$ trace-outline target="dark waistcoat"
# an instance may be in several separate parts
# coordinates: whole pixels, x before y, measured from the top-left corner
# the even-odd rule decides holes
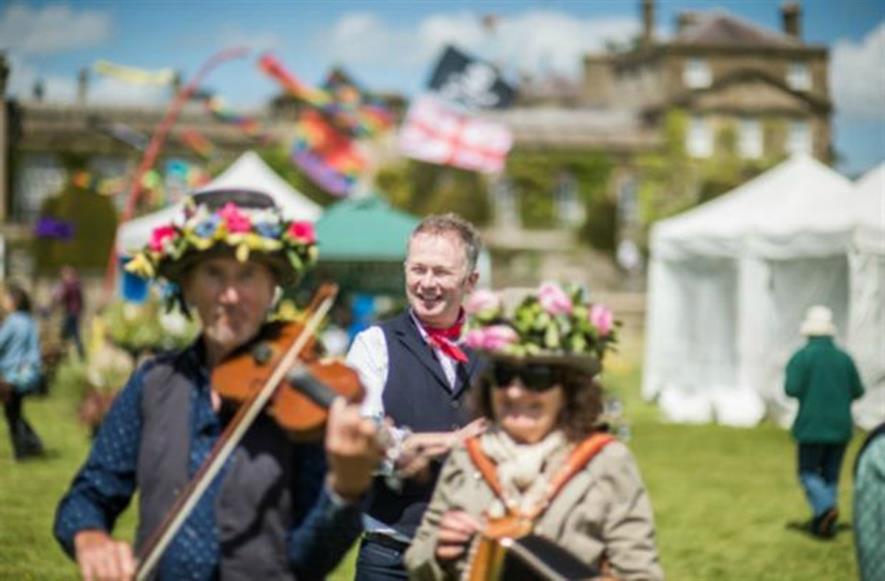
[[[249,429],[229,462],[216,501],[215,510],[221,553],[221,579],[225,581],[295,579],[289,568],[285,541],[292,519],[291,483],[297,472],[297,448],[280,428],[263,414]],[[137,482],[140,493],[140,514],[135,549],[140,548],[159,524],[188,480],[191,405],[190,392],[195,387],[182,368],[193,363],[181,356],[157,363],[145,376],[141,406],[143,425],[137,468]]]
[[[455,387],[451,389],[442,367],[430,345],[424,340],[408,311],[380,325],[384,333],[388,355],[388,372],[382,398],[385,411],[397,427],[406,427],[415,432],[445,432],[459,429],[471,420],[466,395],[471,382],[479,368],[479,358],[467,348],[468,362],[457,366],[457,379]],[[439,462],[432,462],[432,478],[424,484],[412,480],[406,481],[401,492],[391,491],[380,478],[375,480],[367,511],[373,517],[409,537],[414,535],[432,494],[440,468]]]

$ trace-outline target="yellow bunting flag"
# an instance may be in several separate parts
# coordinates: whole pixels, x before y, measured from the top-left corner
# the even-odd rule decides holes
[[[94,63],[92,68],[96,73],[112,77],[131,84],[152,85],[166,85],[171,83],[175,75],[172,69],[163,69],[155,71],[151,71],[115,64],[105,60],[99,60]]]

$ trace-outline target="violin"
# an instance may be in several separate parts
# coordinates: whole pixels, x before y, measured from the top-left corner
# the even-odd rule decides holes
[[[312,441],[321,438],[331,403],[339,396],[356,403],[363,398],[364,392],[356,372],[341,362],[321,359],[316,341],[316,331],[331,307],[337,294],[337,284],[323,284],[306,311],[304,323],[272,323],[265,326],[255,340],[235,351],[212,370],[212,387],[226,401],[238,404],[237,412],[225,428],[207,459],[176,501],[163,522],[148,540],[139,555],[136,580],[146,580],[163,553],[212,481],[260,413],[266,412],[297,440]]]

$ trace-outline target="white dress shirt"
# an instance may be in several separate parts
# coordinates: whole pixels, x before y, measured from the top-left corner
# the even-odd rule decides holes
[[[388,349],[384,332],[380,326],[375,325],[357,334],[348,352],[346,359],[347,364],[357,371],[366,393],[361,406],[362,415],[382,422],[385,415],[383,400],[383,392],[387,380],[389,365]],[[454,389],[458,362],[444,353],[434,344],[430,343],[448,381],[450,389]],[[363,519],[366,530],[388,535],[407,544],[412,540],[365,513]],[[391,433],[399,446],[410,432],[393,427]],[[423,339],[428,342],[427,334],[414,315],[410,312],[411,317]],[[387,466],[388,471],[393,466]]]

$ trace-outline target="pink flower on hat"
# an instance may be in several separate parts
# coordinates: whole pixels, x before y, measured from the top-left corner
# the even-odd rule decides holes
[[[551,283],[543,283],[538,292],[538,300],[543,309],[551,315],[570,314],[573,307],[571,299],[558,285]]]
[[[149,245],[150,250],[156,252],[163,252],[165,241],[174,238],[176,234],[176,229],[171,226],[161,226],[156,228],[152,231],[151,238]]]
[[[241,212],[234,203],[228,202],[219,212],[220,217],[225,221],[229,233],[249,233],[251,230],[251,221],[249,217]]]
[[[314,225],[310,222],[304,221],[296,221],[291,224],[288,233],[292,239],[308,244],[313,244],[316,240]]]
[[[600,337],[604,337],[608,335],[612,328],[614,323],[614,316],[612,311],[606,306],[599,304],[594,304],[591,309],[589,315],[589,322],[596,327]]]
[[[489,351],[499,351],[509,345],[516,343],[519,339],[518,335],[514,329],[505,325],[493,325],[483,328],[469,331],[465,337],[465,343],[472,348]]]
[[[490,313],[494,313],[501,308],[501,301],[497,293],[486,289],[482,289],[474,291],[464,306],[466,313],[470,315]]]

